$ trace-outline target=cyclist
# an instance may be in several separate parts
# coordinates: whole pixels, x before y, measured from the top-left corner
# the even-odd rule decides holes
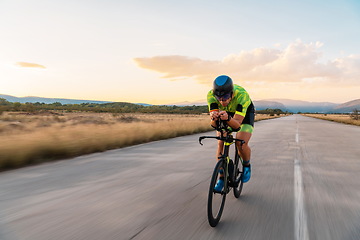
[[[246,90],[240,86],[233,83],[232,79],[224,74],[216,78],[213,83],[213,89],[208,92],[207,99],[211,121],[211,126],[215,128],[217,127],[217,120],[220,119],[226,121],[228,126],[231,127],[232,131],[236,133],[236,138],[244,140],[245,142],[241,147],[239,142],[236,142],[239,153],[243,160],[244,170],[242,177],[244,183],[249,181],[251,176],[251,167],[250,162],[251,150],[248,144],[253,132],[255,111],[254,106]],[[222,191],[224,184],[224,180],[222,170],[220,170],[220,177],[215,187],[215,191]],[[216,156],[218,158],[220,157],[223,151],[223,141],[218,141],[218,146]],[[219,136],[221,132],[217,132],[217,136]]]

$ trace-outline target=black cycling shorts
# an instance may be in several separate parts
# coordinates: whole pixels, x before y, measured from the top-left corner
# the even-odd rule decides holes
[[[255,114],[255,109],[253,103],[251,103],[247,109],[245,117],[243,120],[242,124],[248,124],[252,126],[254,126]]]

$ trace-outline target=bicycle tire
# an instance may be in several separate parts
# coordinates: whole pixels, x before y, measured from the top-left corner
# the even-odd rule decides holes
[[[235,178],[234,176],[235,181],[237,180],[241,181],[238,184],[238,186],[234,186],[233,189],[234,196],[235,198],[239,198],[241,194],[243,186],[242,176],[243,170],[243,165],[239,155],[237,151],[237,148],[235,148],[235,165],[234,163],[235,171]],[[240,163],[240,167],[239,165]]]
[[[214,188],[218,179],[219,175],[219,171],[221,168],[225,169],[225,165],[223,160],[219,160],[216,165],[213,172],[210,184],[208,198],[208,207],[207,205],[208,220],[211,227],[215,227],[218,223],[219,222],[224,208],[226,197],[226,190],[224,189],[222,193],[216,193],[214,192]],[[219,209],[215,206],[215,210],[213,204],[214,205],[215,205],[214,200],[215,195],[220,195],[222,196],[218,196],[220,200]],[[225,172],[225,177],[227,177]]]

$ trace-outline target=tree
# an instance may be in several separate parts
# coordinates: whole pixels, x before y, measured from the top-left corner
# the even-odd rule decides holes
[[[55,102],[50,105],[57,107],[61,107],[63,105],[59,102]]]
[[[36,108],[33,103],[27,102],[25,104],[25,109],[27,112],[32,113],[36,111]]]
[[[360,112],[358,109],[354,109],[352,113],[350,115],[351,118],[355,120],[359,120],[360,118],[359,114]]]
[[[14,112],[15,111],[19,111],[21,107],[21,103],[20,102],[17,102],[13,103]]]
[[[8,106],[12,104],[5,99],[4,98],[0,98],[0,105],[4,106]]]

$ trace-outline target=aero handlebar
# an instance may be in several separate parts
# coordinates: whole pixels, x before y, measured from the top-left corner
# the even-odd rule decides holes
[[[202,145],[203,145],[202,140],[206,138],[213,138],[219,140],[220,140],[231,143],[231,142],[235,142],[237,141],[241,143],[242,146],[245,142],[244,140],[238,139],[231,137],[223,137],[207,136],[202,136],[200,137],[199,138],[199,144]]]
[[[244,140],[233,138],[233,136],[231,134],[232,131],[230,130],[229,129],[227,124],[226,121],[220,120],[220,118],[217,122],[217,126],[215,129],[220,132],[221,132],[221,136],[203,136],[199,137],[199,144],[202,145],[202,140],[206,138],[212,138],[230,143],[238,141],[239,142],[240,142],[242,146],[245,142]],[[225,136],[223,135],[223,131],[227,132],[227,135]]]

